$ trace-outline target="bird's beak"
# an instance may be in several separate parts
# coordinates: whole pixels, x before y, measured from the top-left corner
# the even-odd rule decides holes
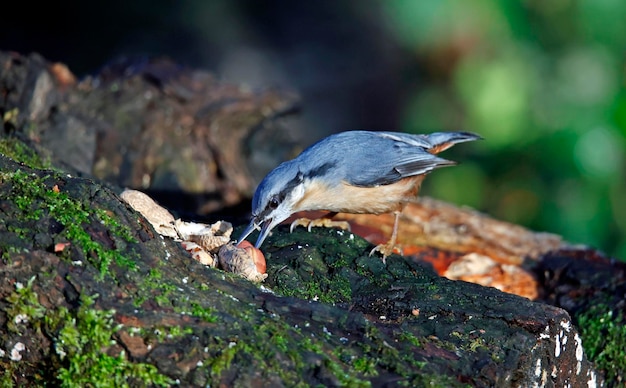
[[[262,226],[257,240],[255,244],[255,248],[260,248],[261,245],[266,238],[269,234],[271,230],[274,226],[273,221],[272,219],[267,219],[262,222],[263,226]]]
[[[256,223],[256,219],[253,218],[250,223],[239,238],[237,242],[237,244],[238,244],[245,240],[254,230],[259,228],[259,227]]]
[[[259,229],[260,233],[254,247],[259,248],[269,234],[274,225],[273,224],[272,219],[265,219],[260,222],[257,222],[257,219],[253,217],[253,218],[248,226],[244,231],[238,240],[238,243],[240,243],[248,237],[254,230]]]

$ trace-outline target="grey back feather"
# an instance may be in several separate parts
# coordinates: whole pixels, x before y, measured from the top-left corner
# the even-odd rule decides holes
[[[428,135],[414,135],[402,133],[390,132],[348,131],[329,136],[305,150],[296,160],[301,164],[306,163],[305,169],[315,168],[310,162],[318,163],[333,161],[334,166],[326,174],[325,178],[334,182],[343,181],[354,186],[369,187],[391,184],[405,178],[427,173],[437,168],[456,164],[453,162],[436,156],[426,151],[436,145],[429,141]]]

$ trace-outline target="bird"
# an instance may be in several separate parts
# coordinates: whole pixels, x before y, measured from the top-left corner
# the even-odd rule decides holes
[[[479,135],[468,132],[438,132],[427,134],[415,134],[396,132],[353,130],[333,134],[308,147],[294,159],[282,163],[269,173],[259,184],[252,198],[252,213],[250,222],[238,240],[239,244],[255,230],[261,230],[254,247],[260,248],[272,229],[296,212],[304,211],[325,210],[333,216],[338,213],[367,214],[394,213],[395,217],[391,238],[387,243],[376,246],[369,254],[379,251],[384,261],[396,248],[399,217],[405,205],[415,199],[423,180],[427,174],[436,169],[457,164],[456,162],[441,158],[435,155],[456,144],[482,139]],[[313,220],[308,225],[329,225],[324,220]]]

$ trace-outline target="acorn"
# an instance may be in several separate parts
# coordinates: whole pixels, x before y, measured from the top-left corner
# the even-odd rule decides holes
[[[265,273],[266,267],[265,259],[263,253],[258,249],[253,246],[249,242],[245,241],[237,246],[232,243],[224,244],[218,252],[219,262],[223,270],[239,274],[249,280],[256,282],[260,282],[266,279],[268,275]]]

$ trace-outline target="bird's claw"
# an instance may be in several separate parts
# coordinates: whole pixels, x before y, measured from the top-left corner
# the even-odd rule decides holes
[[[387,243],[378,245],[371,250],[369,254],[371,256],[375,252],[379,252],[382,256],[382,260],[385,265],[386,263],[386,258],[396,251],[401,255],[403,255],[403,252],[401,248],[390,242]]]
[[[300,218],[293,221],[290,226],[290,233],[298,226],[302,226],[306,228],[310,232],[313,227],[338,228],[344,230],[350,231],[351,229],[350,224],[346,221],[334,221],[328,218],[321,218],[312,220],[307,218]]]

